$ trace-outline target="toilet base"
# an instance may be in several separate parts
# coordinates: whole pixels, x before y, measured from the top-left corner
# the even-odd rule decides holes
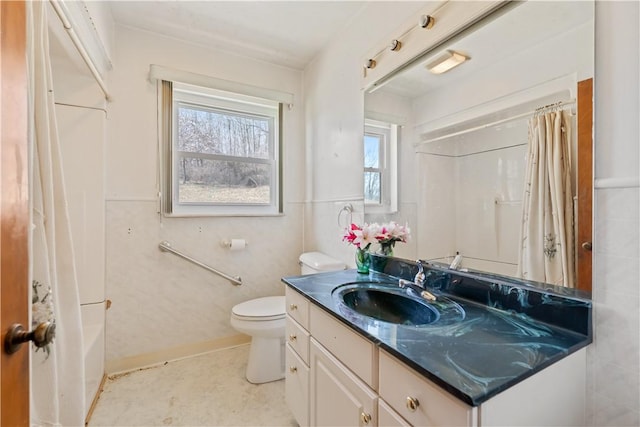
[[[267,337],[257,337],[253,336],[251,342],[249,356],[246,371],[246,378],[250,383],[259,384],[279,380],[284,378],[285,374],[284,347],[285,343],[284,337],[277,337],[273,338]]]

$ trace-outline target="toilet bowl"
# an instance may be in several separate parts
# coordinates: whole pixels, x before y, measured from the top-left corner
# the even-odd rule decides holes
[[[231,325],[236,330],[252,337],[246,373],[247,380],[252,383],[263,383],[278,380],[284,377],[284,361],[283,357],[284,352],[285,322],[285,296],[273,296],[250,300],[239,304],[232,308]]]
[[[270,296],[251,300],[238,304],[232,308],[231,319],[231,326],[238,331],[252,337],[246,372],[246,378],[249,382],[257,384],[283,379],[285,375],[285,331],[286,319],[285,296]],[[311,252],[300,255],[301,274],[307,274],[345,269],[345,264],[319,252]]]

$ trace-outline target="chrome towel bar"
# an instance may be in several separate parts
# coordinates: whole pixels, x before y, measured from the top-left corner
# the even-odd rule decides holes
[[[205,264],[200,262],[189,256],[181,252],[174,249],[168,241],[162,241],[159,245],[159,249],[164,252],[170,252],[207,270],[224,278],[228,280],[233,284],[237,286],[242,285],[242,280],[240,276],[233,277]]]

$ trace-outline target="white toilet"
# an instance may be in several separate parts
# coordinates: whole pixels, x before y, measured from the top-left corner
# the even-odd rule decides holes
[[[238,304],[232,308],[231,324],[234,329],[252,337],[249,357],[246,372],[246,377],[249,382],[257,384],[278,380],[284,378],[284,356],[286,312],[284,296],[274,296],[254,299]],[[329,271],[341,270],[345,268],[345,264],[320,252],[311,252],[300,255],[301,274],[310,274]]]

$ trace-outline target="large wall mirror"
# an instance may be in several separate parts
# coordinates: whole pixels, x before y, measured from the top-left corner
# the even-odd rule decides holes
[[[413,239],[395,247],[395,256],[450,264],[457,253],[463,257],[460,268],[516,277],[591,290],[590,262],[592,171],[592,82],[594,71],[594,2],[555,1],[551,2],[528,1],[509,4],[426,54],[365,94],[365,221],[370,222],[394,221],[411,226]],[[531,120],[559,110],[559,131],[566,140],[566,168],[557,173],[568,178],[570,188],[563,213],[570,228],[567,261],[573,276],[567,284],[550,275],[550,279],[527,276],[528,263],[545,265],[545,259],[552,260],[560,243],[552,234],[539,236],[542,245],[528,250],[530,259],[522,264],[523,209],[529,220],[541,222],[530,209],[531,199],[542,190],[525,191],[539,175],[532,175],[528,151],[540,128],[531,128]],[[441,62],[463,59],[461,63],[443,73]],[[542,134],[557,126],[544,122]]]

